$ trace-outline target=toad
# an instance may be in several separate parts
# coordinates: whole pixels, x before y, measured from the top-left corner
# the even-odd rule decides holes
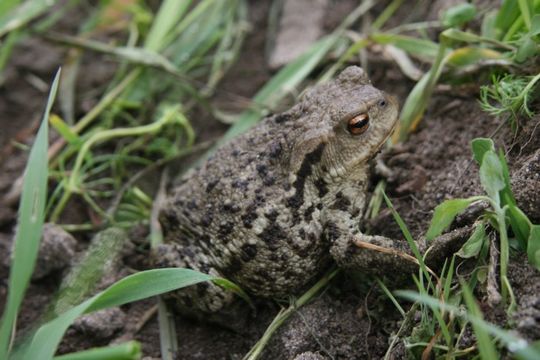
[[[398,269],[399,257],[357,247],[354,242],[361,241],[409,253],[407,244],[379,236],[368,236],[360,232],[359,225],[366,203],[370,159],[377,153],[396,127],[398,116],[398,105],[394,99],[372,85],[365,72],[360,67],[352,66],[345,69],[336,79],[317,86],[306,92],[299,103],[284,113],[268,116],[250,130],[221,147],[201,166],[184,176],[181,183],[168,198],[160,213],[165,242],[157,251],[158,265],[189,268],[231,280],[249,293],[266,298],[278,298],[297,293],[319,276],[334,261],[342,268],[360,270]],[[178,291],[172,295],[185,305],[210,313],[217,312],[232,301],[233,294],[210,282]]]

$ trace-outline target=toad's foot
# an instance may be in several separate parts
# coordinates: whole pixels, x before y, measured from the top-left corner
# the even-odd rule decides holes
[[[184,288],[168,294],[167,298],[172,298],[176,299],[182,308],[191,309],[205,313],[213,313],[219,311],[234,300],[234,294],[225,290],[219,286],[211,282],[205,282]],[[157,260],[156,266],[161,268],[168,267],[187,268],[221,278],[221,274],[214,268],[209,265],[206,257],[199,253],[198,248],[191,246],[182,246],[178,244],[162,244],[157,247],[155,257]]]
[[[190,317],[215,323],[229,329],[240,332],[245,326],[250,310],[248,303],[237,298],[234,293],[223,288],[211,282],[204,282],[165,294],[164,299],[172,301],[176,310],[182,314]],[[157,247],[155,257],[157,267],[175,267],[193,269],[217,277],[222,277],[219,271],[210,265],[205,256],[195,246],[182,246],[178,244],[162,244]]]

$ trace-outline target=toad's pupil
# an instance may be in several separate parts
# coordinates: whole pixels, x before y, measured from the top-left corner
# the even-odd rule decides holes
[[[361,128],[365,126],[368,122],[368,119],[366,118],[364,119],[359,121],[352,124],[352,127],[357,128]]]

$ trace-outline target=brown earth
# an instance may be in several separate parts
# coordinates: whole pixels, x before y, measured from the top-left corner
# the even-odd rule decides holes
[[[523,121],[516,137],[502,120],[483,113],[477,100],[478,87],[459,87],[450,91],[441,87],[436,93],[419,128],[406,142],[382,155],[393,173],[388,179],[387,192],[415,238],[422,236],[428,227],[434,207],[446,199],[481,194],[477,167],[471,157],[470,142],[477,137],[492,137],[507,155],[514,191],[520,207],[534,223],[540,222],[540,116]],[[292,359],[302,352],[307,359],[363,359],[383,357],[394,333],[398,331],[402,318],[371,277],[354,274],[340,274],[328,289],[298,311],[278,330],[263,353],[263,359]],[[0,90],[0,195],[4,195],[22,171],[26,160],[25,152],[13,146],[12,140],[30,144],[46,98],[46,92],[30,79],[36,76],[47,84],[66,55],[66,51],[43,40],[33,38],[24,41],[16,50],[6,71],[5,80]],[[80,321],[68,331],[59,351],[63,353],[133,338],[142,342],[144,355],[159,359],[159,332],[155,314],[139,328],[139,321],[153,309],[155,301],[151,299],[114,310],[101,316]],[[256,317],[251,317],[245,331],[237,333],[212,325],[178,317],[176,321],[179,344],[178,359],[240,359],[260,337],[279,309],[279,304],[260,302]],[[225,78],[213,100],[214,104],[238,106],[230,99],[250,98],[272,75],[265,65],[264,52],[269,1],[251,2],[250,17],[253,27],[244,45],[239,61]],[[540,274],[527,263],[526,256],[512,255],[509,277],[517,298],[518,308],[512,319],[506,319],[502,311],[489,308],[485,292],[479,290],[477,297],[489,320],[503,326],[509,324],[529,340],[540,340]],[[82,100],[77,103],[77,112],[82,113],[98,99],[96,89],[106,86],[117,65],[91,53],[85,56],[77,84]],[[19,328],[22,333],[43,315],[43,310],[53,298],[61,279],[61,272],[57,271],[33,282],[26,295],[19,320]],[[414,83],[405,78],[394,64],[380,57],[375,48],[368,56],[370,77],[376,86],[394,95],[403,102]],[[15,224],[16,207],[0,204],[0,309],[4,307],[8,274],[8,251]],[[131,237],[138,246],[132,247],[119,263],[118,268],[142,269],[147,268],[147,248],[144,243],[145,230],[136,229]],[[372,232],[404,241],[403,236],[388,210],[383,208],[382,213],[364,226]],[[435,17],[443,1],[437,1],[432,7],[413,12],[402,8],[391,22],[395,24]],[[202,110],[194,110],[199,138],[207,138],[225,129]],[[333,1],[325,23],[327,29],[333,29],[354,5],[354,1]],[[470,211],[456,220],[455,228],[471,224],[478,212]],[[67,33],[74,32],[77,16],[58,24],[58,28]],[[89,235],[77,236],[76,250],[80,252],[87,247]],[[411,282],[390,281],[392,289],[414,288]],[[391,356],[395,359],[406,358],[406,349],[399,345]],[[465,276],[471,264],[465,263],[459,266]],[[375,15],[385,6],[379,5],[371,12]],[[88,215],[81,210],[81,217]]]

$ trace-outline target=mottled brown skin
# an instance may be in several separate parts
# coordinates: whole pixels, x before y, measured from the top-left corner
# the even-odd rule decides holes
[[[365,205],[369,161],[392,133],[397,121],[398,109],[394,100],[373,86],[361,68],[349,66],[334,80],[309,90],[298,104],[285,113],[267,117],[251,130],[223,146],[199,168],[186,175],[165,204],[160,215],[166,244],[158,249],[159,266],[181,266],[228,278],[250,293],[262,297],[283,297],[296,293],[316,277],[334,260],[342,267],[362,270],[375,267],[392,266],[395,257],[360,249],[352,243],[353,237],[387,247],[397,247],[387,238],[366,236],[359,232],[359,221]],[[215,312],[231,301],[231,294],[212,284],[203,284],[197,288],[178,291],[175,296],[184,304],[208,312]],[[352,135],[347,125],[352,116],[368,113],[369,128],[360,135]]]

